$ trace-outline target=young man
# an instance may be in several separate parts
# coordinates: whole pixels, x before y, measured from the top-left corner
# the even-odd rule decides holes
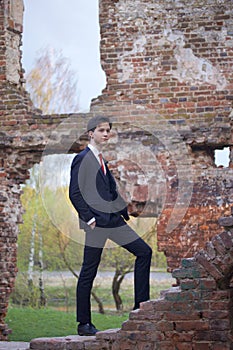
[[[90,296],[93,283],[100,261],[103,248],[107,239],[110,239],[130,252],[135,255],[134,284],[134,309],[139,308],[139,303],[149,299],[149,279],[152,250],[126,223],[129,218],[126,204],[118,192],[115,180],[102,156],[101,149],[108,142],[112,125],[107,117],[97,116],[89,120],[87,130],[90,140],[88,147],[76,156],[73,161],[71,167],[71,176],[69,192],[70,199],[73,205],[79,214],[80,228],[84,229],[86,233],[83,262],[77,286],[77,310],[78,334],[84,336],[94,335],[98,331],[91,321],[91,309]]]

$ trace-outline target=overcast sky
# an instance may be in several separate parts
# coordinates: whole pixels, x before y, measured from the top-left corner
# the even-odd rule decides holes
[[[101,92],[105,85],[105,75],[101,68],[100,63],[99,42],[100,38],[99,27],[98,0],[24,0],[25,9],[24,18],[23,49],[23,66],[27,73],[33,66],[38,50],[47,46],[62,50],[64,56],[70,59],[72,69],[76,72],[78,81],[80,107],[80,111],[88,111],[91,98],[97,97]]]

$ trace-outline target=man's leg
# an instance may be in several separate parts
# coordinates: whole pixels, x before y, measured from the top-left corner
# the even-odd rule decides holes
[[[134,309],[139,308],[139,304],[144,301],[149,300],[150,296],[149,289],[150,291],[150,266],[151,262],[152,250],[147,243],[146,243],[137,235],[135,231],[130,228],[127,224],[126,224],[111,230],[113,231],[110,237],[113,241],[120,245],[136,256],[134,272],[134,282],[135,302]]]
[[[130,243],[123,246],[123,247],[136,256],[134,272],[134,282],[135,300],[134,309],[138,309],[140,305],[140,302],[146,301],[150,299],[150,268],[152,252],[151,248],[140,238]]]
[[[93,230],[87,226],[86,231],[85,243],[83,261],[82,266],[79,277],[77,287],[77,322],[84,324],[91,323],[91,305],[90,298],[93,282],[97,273],[98,267],[100,262],[102,251],[106,241],[106,232],[97,227]]]
[[[77,322],[83,323],[83,324],[87,323],[91,323],[91,309],[90,296],[93,283],[94,279],[95,278],[100,261],[102,252],[102,248],[93,247],[85,246],[84,251],[83,263],[79,277],[77,287]]]

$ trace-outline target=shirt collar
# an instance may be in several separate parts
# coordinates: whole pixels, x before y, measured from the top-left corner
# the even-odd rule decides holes
[[[99,163],[100,164],[102,165],[100,161],[99,154],[101,153],[97,148],[90,144],[88,144],[89,149],[91,150]],[[103,166],[105,170],[104,172],[106,175],[106,170],[105,159],[103,162]]]
[[[90,144],[88,144],[88,146],[98,160],[99,160],[99,153],[101,153],[97,148]]]

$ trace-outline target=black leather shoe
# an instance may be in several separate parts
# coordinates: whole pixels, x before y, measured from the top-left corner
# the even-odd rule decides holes
[[[83,336],[95,336],[95,334],[99,331],[94,325],[90,323],[85,323],[87,324],[79,324],[77,329],[78,333],[78,335]]]

